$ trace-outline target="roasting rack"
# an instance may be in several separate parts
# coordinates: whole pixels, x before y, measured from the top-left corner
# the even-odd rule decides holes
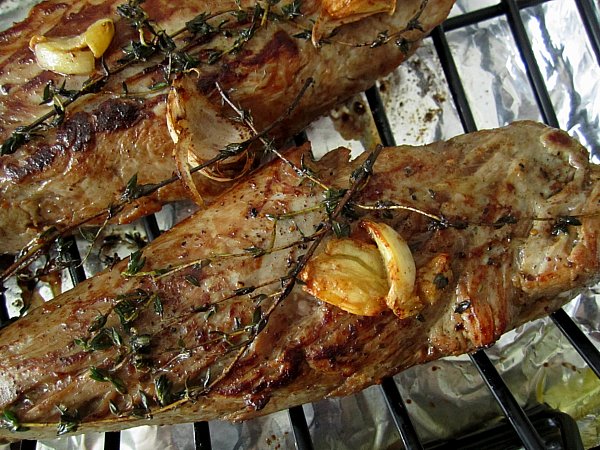
[[[424,443],[420,438],[410,418],[407,407],[394,380],[390,378],[383,381],[380,388],[404,448],[411,450],[422,449],[477,448],[576,449],[584,448],[574,420],[562,413],[541,407],[524,412],[483,349],[469,356],[471,361],[481,375],[505,417],[503,422],[485,431],[443,441]],[[503,16],[509,25],[529,80],[542,120],[549,125],[559,127],[559,122],[540,68],[537,61],[521,15],[523,9],[553,2],[557,0],[501,0],[495,4],[468,12],[451,16],[446,22],[434,30],[430,37],[444,72],[451,96],[463,129],[468,133],[477,130],[476,122],[457,67],[446,33]],[[551,314],[551,318],[595,374],[600,378],[600,352],[563,309]],[[600,23],[598,17],[599,9],[593,0],[572,0],[577,7],[584,30],[577,38],[588,40],[598,64],[600,65]],[[381,142],[387,146],[396,144],[378,87],[373,87],[365,93]],[[295,448],[302,450],[315,449],[303,406],[297,406],[288,410]],[[211,437],[211,423],[201,422],[193,424],[193,441],[196,449],[207,450],[213,448]],[[144,218],[143,223],[148,240],[152,240],[162,232],[154,215]],[[108,450],[119,450],[121,439],[120,432],[109,432],[104,435],[104,448]],[[36,448],[37,441],[22,441],[10,445],[10,450],[27,450]],[[80,266],[69,269],[74,285],[87,277]],[[0,303],[0,325],[10,320],[5,298]],[[76,245],[71,245],[70,249],[73,260],[80,260]]]

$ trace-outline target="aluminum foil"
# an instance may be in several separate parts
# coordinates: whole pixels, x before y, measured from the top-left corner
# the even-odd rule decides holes
[[[526,408],[544,401],[576,418],[586,448],[600,444],[600,382],[549,319],[542,319],[508,333],[495,345],[486,351],[519,402]],[[561,126],[589,149],[595,162],[600,164],[600,68],[589,45],[574,0],[555,0],[522,11],[522,16]],[[522,119],[542,120],[521,59],[506,19],[501,17],[446,33],[478,128],[492,128]],[[457,436],[495,421],[501,414],[468,356],[445,359],[409,369],[395,377],[419,436],[425,442]],[[417,53],[406,63],[377,84],[398,144],[423,144],[464,133],[431,39],[427,39]],[[303,406],[315,449],[401,449],[402,445],[379,387],[374,386],[354,396],[323,401]],[[379,142],[370,114],[361,113],[368,101],[360,94],[310,126],[307,132],[315,150],[321,153],[341,145],[348,146],[357,154]],[[212,449],[286,449],[295,447],[292,429],[287,411],[239,424],[210,422]],[[121,449],[194,449],[193,424],[168,427],[141,427],[121,432]],[[595,287],[571,302],[565,309],[600,349],[600,287]],[[37,449],[104,449],[104,434],[95,434],[37,442]],[[0,30],[23,17],[35,0],[0,0]],[[166,208],[158,217],[160,226],[165,229],[190,213],[190,205],[174,205]],[[458,0],[453,15],[497,4],[497,0]],[[85,269],[89,276],[99,270],[102,262],[91,257]],[[135,225],[127,232],[144,234],[143,228]],[[81,252],[88,251],[82,243]]]

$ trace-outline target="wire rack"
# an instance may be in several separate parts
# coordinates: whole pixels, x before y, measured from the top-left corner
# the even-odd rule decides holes
[[[485,352],[482,350],[470,355],[470,359],[485,382],[493,398],[498,404],[505,416],[505,423],[485,432],[432,443],[423,443],[414,426],[405,403],[393,378],[384,380],[380,388],[404,448],[411,450],[421,449],[470,448],[504,449],[511,448],[541,449],[552,448],[578,449],[583,448],[577,428],[571,418],[555,411],[540,410],[524,411],[519,404]],[[521,58],[542,120],[550,126],[559,127],[559,122],[544,78],[537,61],[521,15],[523,9],[551,2],[554,0],[502,0],[496,4],[453,16],[433,31],[430,37],[442,68],[462,127],[465,132],[472,132],[477,130],[476,121],[452,51],[447,38],[447,33],[503,16],[507,21]],[[597,376],[600,377],[600,354],[597,348],[578,327],[564,310],[560,310],[551,315],[552,320]],[[584,30],[577,38],[588,40],[597,62],[600,66],[600,23],[598,17],[598,5],[592,0],[573,0],[579,13]],[[387,146],[394,146],[396,142],[378,87],[373,87],[365,93],[381,142]],[[288,410],[293,444],[298,450],[309,450],[315,448],[303,406],[296,406]],[[211,423],[200,422],[193,424],[193,446],[198,450],[212,450]],[[143,224],[149,241],[161,234],[156,216],[144,217]],[[121,435],[118,431],[104,434],[104,450],[119,450],[121,443]],[[74,285],[87,278],[82,266],[75,265],[69,272]],[[9,445],[11,450],[24,450],[35,449],[38,443],[34,441],[23,441]],[[10,320],[5,300],[0,305],[0,325]],[[81,259],[76,246],[72,244],[71,248],[73,260]]]

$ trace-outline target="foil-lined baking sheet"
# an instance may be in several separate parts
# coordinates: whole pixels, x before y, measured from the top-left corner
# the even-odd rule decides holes
[[[586,448],[600,444],[600,382],[550,320],[544,319],[521,327],[505,336],[487,352],[518,401],[526,407],[545,402],[568,413],[576,419]],[[590,150],[592,159],[600,164],[600,68],[588,41],[574,0],[554,0],[522,10],[521,14],[561,126]],[[523,64],[506,18],[500,17],[446,33],[478,128],[492,128],[523,119],[542,120]],[[445,359],[406,370],[395,377],[417,431],[423,442],[453,437],[484,427],[487,421],[495,421],[501,414],[475,368],[466,356]],[[377,84],[397,144],[423,144],[461,134],[463,130],[431,39],[427,39],[412,59]],[[379,387],[374,386],[352,397],[325,400],[303,407],[315,449],[401,449],[402,445]],[[307,134],[318,154],[341,145],[350,147],[355,155],[377,144],[378,138],[363,95],[358,95],[309,127]],[[212,449],[295,449],[293,431],[286,411],[243,423],[210,422]],[[121,449],[194,449],[193,425],[185,424],[180,426],[135,428],[121,433]],[[564,308],[600,349],[600,286],[589,290]],[[101,432],[86,435],[38,442],[37,449],[104,449],[104,436]],[[34,1],[0,0],[0,30],[23,17]],[[167,206],[158,217],[161,228],[166,229],[191,212],[190,204]],[[452,16],[497,4],[498,0],[458,0]],[[95,251],[85,267],[89,276],[102,267],[101,259]],[[131,251],[131,242],[124,238],[125,231],[112,229],[106,232],[121,235],[120,252]],[[126,233],[144,235],[143,227],[134,224]],[[80,251],[87,252],[83,242]]]

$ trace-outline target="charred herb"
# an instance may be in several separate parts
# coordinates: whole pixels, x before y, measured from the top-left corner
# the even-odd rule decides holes
[[[447,287],[449,283],[449,279],[444,275],[440,273],[439,273],[437,274],[436,274],[433,280],[433,283],[438,290],[442,290]]]
[[[63,435],[67,433],[74,432],[78,429],[80,422],[79,415],[77,411],[69,411],[68,408],[62,405],[56,406],[60,416],[59,422],[57,426],[57,436]]]
[[[569,234],[569,226],[581,226],[582,224],[580,220],[576,217],[572,216],[559,216],[555,221],[552,227],[551,232],[552,236],[557,236],[561,234]]]
[[[471,306],[471,304],[470,300],[466,300],[461,302],[455,307],[454,313],[459,314],[461,314],[468,310]]]
[[[518,220],[515,216],[511,214],[508,214],[501,217],[494,223],[494,227],[497,228],[501,228],[505,225],[510,224],[515,224],[519,221]]]

